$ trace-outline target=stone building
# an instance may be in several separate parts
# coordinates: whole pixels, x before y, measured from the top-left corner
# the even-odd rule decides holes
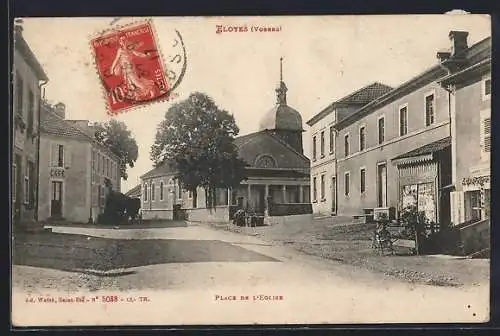
[[[392,88],[386,85],[376,82],[360,89],[334,102],[310,119],[307,123],[310,127],[309,133],[312,138],[312,157],[311,162],[312,208],[315,216],[328,216],[337,214],[337,204],[338,192],[336,168],[336,136],[335,125],[338,120],[341,120],[353,113],[361,107],[391,90]]]
[[[491,186],[490,182],[491,148],[491,38],[486,38],[471,48],[464,50],[459,57],[451,58],[449,54],[443,54],[443,64],[449,70],[450,74],[439,81],[451,94],[451,106],[452,161],[451,202],[452,216],[451,220],[455,224],[460,224],[466,222],[474,222],[490,218],[490,196]],[[465,39],[467,33],[462,33]]]
[[[53,106],[44,103],[41,115],[40,175],[39,188],[39,203],[38,216],[41,221],[60,221],[74,223],[96,222],[98,214],[103,212],[108,189],[104,186],[107,181],[111,182],[113,190],[120,191],[121,180],[118,157],[95,141],[94,132],[88,121],[84,120],[65,120],[65,104],[59,103]]]
[[[13,72],[13,98],[12,117],[13,121],[12,156],[11,194],[12,208],[13,231],[42,229],[41,225],[37,224],[37,206],[38,170],[39,122],[39,112],[41,97],[41,87],[47,82],[48,78],[39,62],[23,37],[21,27],[16,25],[14,35]]]
[[[300,113],[288,105],[286,100],[287,88],[281,76],[277,91],[277,104],[261,119],[259,131],[235,138],[235,144],[238,149],[239,157],[247,163],[245,178],[238,187],[232,190],[218,190],[216,211],[208,211],[205,207],[205,194],[201,188],[194,193],[185,190],[175,181],[175,173],[167,162],[141,176],[142,211],[143,219],[162,218],[175,218],[179,209],[185,210],[189,219],[195,221],[218,221],[227,222],[236,208],[244,208],[252,210],[272,224],[274,217],[282,217],[288,215],[311,215],[310,205],[309,160],[303,153],[302,135],[303,131],[302,119]]]

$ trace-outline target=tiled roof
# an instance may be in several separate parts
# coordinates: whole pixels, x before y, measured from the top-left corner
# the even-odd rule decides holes
[[[310,162],[308,158],[302,154],[298,152],[284,141],[270,131],[264,130],[235,138],[234,143],[237,146],[239,157],[252,167],[259,156],[263,154],[272,156],[276,161],[278,168],[285,169],[295,169],[299,171],[308,170],[310,167]],[[156,176],[171,175],[175,173],[172,167],[169,163],[164,163],[144,174],[141,178],[148,178]]]
[[[396,157],[391,160],[394,160],[413,157],[430,154],[440,151],[446,148],[451,146],[451,137],[447,137],[432,143],[427,144],[421,147],[403,154]]]
[[[171,161],[167,161],[149,171],[140,177],[143,178],[147,178],[157,176],[167,175],[171,175],[175,173],[175,172],[172,166]]]
[[[337,105],[344,105],[363,106],[391,91],[393,88],[377,81],[372,84],[365,86],[342,98],[334,102],[306,122],[310,127],[324,117],[332,112],[333,108]]]
[[[379,82],[375,82],[371,84],[360,89],[341,99],[336,102],[338,104],[343,104],[364,105],[392,90],[393,88]]]
[[[128,196],[130,197],[139,196],[140,196],[141,192],[141,185],[139,184],[131,189],[124,194]]]
[[[41,114],[40,127],[42,132],[55,135],[72,137],[72,138],[92,141],[93,139],[78,128],[74,127],[69,123],[57,115],[49,111],[43,111]]]

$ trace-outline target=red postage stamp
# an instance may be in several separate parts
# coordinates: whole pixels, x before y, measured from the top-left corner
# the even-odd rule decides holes
[[[164,64],[151,21],[146,21],[122,27],[118,27],[91,40],[91,46],[98,73],[104,88],[106,104],[108,109],[108,113],[113,115],[140,105],[167,99],[174,86],[180,81],[183,73],[177,74],[175,69],[168,69]],[[180,51],[176,56],[174,64],[178,64],[177,60],[185,60],[185,52]],[[183,45],[181,35],[177,33],[177,40],[173,42],[172,46]]]

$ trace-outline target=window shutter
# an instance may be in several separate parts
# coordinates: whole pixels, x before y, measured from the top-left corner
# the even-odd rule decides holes
[[[481,111],[480,118],[480,135],[481,155],[482,159],[489,159],[490,154],[491,150],[491,115],[490,110]]]
[[[71,167],[72,155],[71,147],[66,145],[63,150],[64,156],[64,167],[67,168]]]
[[[57,166],[58,162],[58,144],[56,143],[52,143],[51,146],[51,160],[50,165],[53,166]]]

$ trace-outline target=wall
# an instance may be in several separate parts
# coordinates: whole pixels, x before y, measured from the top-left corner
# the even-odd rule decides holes
[[[342,215],[352,215],[361,214],[364,208],[372,208],[377,206],[377,164],[385,162],[387,166],[387,206],[397,207],[399,195],[397,179],[399,174],[397,168],[390,160],[397,156],[446,137],[450,135],[449,122],[449,101],[448,92],[435,83],[431,82],[384,106],[346,127],[338,132],[336,149],[337,155],[338,213]],[[426,128],[425,121],[425,95],[431,91],[435,94],[435,123]],[[399,137],[399,107],[404,104],[408,104],[408,135]],[[378,145],[378,119],[381,115],[385,117],[385,141],[382,145]],[[366,149],[359,153],[359,126],[366,126]],[[361,195],[360,190],[360,170],[364,166],[366,173],[366,192]],[[345,172],[350,172],[350,196],[344,196],[344,188]],[[344,151],[344,137],[346,133],[350,133],[350,154],[346,158]]]
[[[316,139],[316,159],[312,158],[313,149],[311,149],[311,174],[310,187],[310,199],[312,203],[312,209],[315,215],[330,215],[332,212],[332,177],[336,176],[335,165],[335,145],[336,137],[333,138],[333,151],[330,151],[330,127],[335,123],[337,111],[333,109],[330,113],[316,123],[312,125],[308,133],[311,141],[311,146],[314,146],[312,139],[315,135]],[[325,199],[321,200],[320,193],[320,178],[321,174],[325,174],[325,191],[326,195]],[[321,144],[321,132],[324,131],[325,137],[325,144],[324,157],[322,157],[320,148]],[[313,178],[317,177],[317,200],[314,199],[313,190]]]
[[[90,163],[89,152],[89,143],[85,141],[81,141],[65,137],[61,137],[44,134],[41,139],[40,154],[40,173],[39,196],[39,220],[45,220],[51,217],[52,181],[63,181],[62,204],[62,215],[65,220],[72,222],[87,223],[90,215],[90,202],[88,198],[90,187],[88,177]],[[64,176],[51,176],[51,153],[53,144],[60,144],[64,146],[65,155],[64,156],[64,167],[58,168],[58,170],[64,171]]]
[[[162,209],[158,209],[156,210],[152,210],[142,211],[142,219],[144,220],[155,219],[159,219],[172,220],[173,218],[173,210]]]
[[[198,209],[191,209],[187,211],[188,215],[188,221],[195,222],[200,222],[221,223],[225,223],[229,222],[229,206],[219,206],[212,210],[209,210],[204,208]]]
[[[16,198],[19,203],[20,212],[22,224],[33,222],[35,217],[35,199],[32,204],[25,204],[24,179],[28,160],[34,163],[35,167],[37,166],[37,138],[29,134],[25,128],[23,133],[15,126],[12,134],[14,135],[12,152],[21,156],[21,167],[16,167],[21,174],[16,184]],[[40,91],[38,85],[38,78],[19,52],[14,48],[13,70],[14,78],[14,90],[16,90],[16,73],[23,79],[23,98],[21,107],[17,105],[17,91],[14,92],[13,101],[13,113],[15,117],[18,110],[22,108],[22,114],[24,122],[27,126],[29,100],[28,89],[33,93],[33,128],[35,135],[38,131],[38,119],[40,96]],[[35,196],[38,180],[36,175],[32,178],[35,188]],[[14,203],[13,214],[14,215],[15,204]]]
[[[456,178],[455,179],[457,190],[462,190],[462,179],[471,175],[471,168],[481,164],[480,135],[480,111],[491,108],[491,99],[483,99],[482,88],[483,82],[481,77],[476,77],[475,80],[457,88],[455,96],[456,115],[454,119],[456,130],[455,147],[456,145],[456,160],[454,165]],[[484,163],[489,164],[488,160]]]
[[[284,216],[291,215],[312,214],[312,206],[310,203],[302,204],[303,203],[295,204],[290,203],[288,204],[275,204],[271,203],[269,210],[269,216]]]
[[[311,223],[313,216],[312,214],[304,214],[300,215],[280,216],[272,216],[266,217],[263,222],[267,225],[272,225],[283,224],[281,225],[293,224],[297,223],[298,224],[302,224],[306,225]]]

